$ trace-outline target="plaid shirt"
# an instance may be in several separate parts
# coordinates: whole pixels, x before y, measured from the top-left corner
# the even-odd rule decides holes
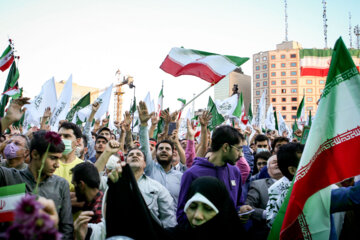
[[[91,202],[87,203],[86,202],[82,210],[87,210],[95,212],[89,223],[97,223],[101,222],[102,214],[102,204],[103,194],[99,189],[99,191]]]

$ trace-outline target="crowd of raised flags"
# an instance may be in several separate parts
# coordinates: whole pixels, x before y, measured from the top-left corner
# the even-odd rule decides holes
[[[207,127],[211,131],[221,125],[230,125],[242,130],[251,129],[252,137],[258,128],[265,133],[269,130],[278,131],[278,135],[306,143],[294,180],[270,232],[269,239],[330,239],[330,213],[329,209],[330,185],[360,174],[360,164],[355,157],[360,155],[360,85],[359,66],[355,65],[351,56],[359,58],[359,50],[347,50],[341,38],[337,41],[334,50],[300,50],[301,75],[327,76],[326,86],[320,100],[315,119],[311,112],[305,113],[304,95],[297,109],[296,118],[291,127],[286,123],[280,111],[275,112],[271,103],[266,109],[267,91],[263,91],[260,101],[256,106],[256,114],[253,118],[251,103],[246,111],[242,91],[223,100],[213,100],[210,96],[205,109],[211,113],[211,119]],[[45,110],[50,106],[52,114],[48,124],[52,131],[58,131],[60,121],[65,119],[82,127],[89,117],[93,106],[90,100],[90,93],[86,94],[71,108],[70,104],[72,93],[72,76],[70,76],[57,100],[54,77],[44,83],[39,93],[25,106],[27,110],[22,119],[16,124],[22,126],[23,133],[34,126],[39,126]],[[183,48],[173,48],[159,68],[176,77],[183,75],[192,75],[203,79],[213,86],[233,70],[249,59]],[[22,96],[22,90],[19,86],[19,72],[16,65],[12,41],[0,57],[0,70],[4,72],[9,69],[0,104],[0,117],[4,117],[9,102]],[[187,106],[191,101],[179,98],[179,108],[171,110],[179,110],[178,120],[180,121],[178,135],[179,139],[186,139],[187,120],[192,121],[195,137],[200,138],[200,124],[194,110]],[[157,106],[149,92],[143,99],[149,112],[154,112],[160,119],[152,137],[157,138],[157,134],[163,130],[163,121],[161,117],[165,99],[162,87],[158,96]],[[101,105],[95,115],[95,119],[108,118],[109,128],[116,131],[112,118],[108,112],[113,86],[112,83],[95,101]],[[135,97],[129,110],[133,116],[132,133],[139,133],[139,116]],[[319,229],[317,222],[320,218],[326,218],[327,225]],[[299,130],[304,134],[306,129],[308,135],[299,136],[295,133]]]

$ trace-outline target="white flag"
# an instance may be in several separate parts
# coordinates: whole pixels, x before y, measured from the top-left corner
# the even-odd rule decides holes
[[[265,124],[266,110],[266,98],[265,100],[266,94],[266,90],[264,90],[262,94],[261,98],[258,105],[258,110],[254,120],[254,124],[259,127],[261,128],[265,128]]]
[[[278,112],[279,129],[279,135],[282,136],[283,132],[287,132],[289,134],[286,136],[291,137],[289,128],[285,122],[280,112]]]
[[[267,111],[265,125],[266,129],[275,130],[275,119],[273,109],[273,107],[271,103]]]
[[[23,126],[33,125],[36,126],[40,126],[40,119],[43,115],[46,108],[49,107],[53,110],[56,107],[57,103],[57,96],[55,86],[54,78],[52,78],[50,79],[44,83],[39,94],[32,100],[30,104],[23,106],[27,108],[27,110],[25,114]]]
[[[223,100],[216,99],[214,102],[219,113],[223,115],[224,116],[232,116],[233,113],[238,103],[238,98],[237,94],[234,94],[234,95],[230,97]]]
[[[100,104],[100,106],[94,117],[96,119],[101,119],[101,118],[108,110],[109,105],[113,86],[113,84],[111,84],[105,91],[105,92],[98,97],[94,102],[99,102]],[[77,117],[83,122],[85,122],[87,120],[91,113],[92,109],[92,104],[89,104],[89,105],[77,112]]]
[[[51,128],[52,131],[58,131],[58,124],[60,120],[64,120],[69,110],[72,94],[72,76],[71,74],[68,80],[65,84],[63,88],[62,92],[57,102],[57,104],[54,110],[52,110],[52,115],[49,124]]]

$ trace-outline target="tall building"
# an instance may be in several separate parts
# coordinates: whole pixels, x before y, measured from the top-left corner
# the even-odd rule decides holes
[[[317,109],[317,102],[325,86],[326,77],[320,77],[308,76],[304,77],[300,76],[300,60],[299,51],[302,47],[298,42],[292,41],[286,41],[280,44],[277,44],[276,49],[264,52],[257,53],[253,55],[253,107],[254,117],[258,110],[257,105],[260,100],[263,90],[267,92],[266,98],[267,108],[272,104],[275,111],[280,112],[284,119],[289,125],[293,123],[296,117],[297,109],[304,95],[305,97],[305,112],[311,111],[314,116]]]
[[[100,89],[98,88],[80,85],[77,84],[73,82],[72,85],[72,93],[71,104],[70,102],[71,107],[75,105],[81,98],[89,92],[91,93],[90,96],[90,102],[92,103],[99,95]],[[55,82],[55,86],[57,94],[57,97],[59,97],[66,82],[67,81],[62,80],[58,82]]]
[[[245,75],[240,68],[237,68],[218,83],[214,86],[214,99],[217,100],[215,99],[223,100],[229,97],[233,94],[233,89],[235,84],[236,85],[238,89],[238,93],[242,92],[246,111],[247,111],[248,108],[251,101],[251,76]]]

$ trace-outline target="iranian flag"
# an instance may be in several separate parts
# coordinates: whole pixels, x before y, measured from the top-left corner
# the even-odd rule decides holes
[[[331,59],[334,50],[328,49],[300,49],[300,60],[301,72],[301,76],[314,76],[325,77],[328,75]],[[359,71],[360,55],[360,51],[355,49],[350,49],[349,51],[356,65]]]
[[[163,92],[163,87],[162,87],[158,97],[157,108],[157,112],[159,117],[161,114],[162,109],[163,111],[163,101],[164,97]]]
[[[244,104],[242,92],[241,92],[239,96],[238,102],[236,107],[232,115],[238,117],[243,124],[246,125],[248,123],[248,119],[246,115],[245,108],[245,104]]]
[[[4,71],[10,67],[14,60],[13,50],[11,46],[12,45],[9,45],[2,54],[0,58],[0,70],[3,71]]]
[[[330,212],[331,190],[330,185],[360,174],[360,162],[355,156],[360,156],[360,128],[359,124],[360,114],[360,75],[342,39],[340,37],[335,45],[331,63],[324,91],[320,100],[316,116],[312,124],[303,154],[299,164],[292,189],[289,189],[288,202],[283,221],[276,218],[278,224],[282,223],[280,239],[329,239],[330,233]]]
[[[192,75],[201,78],[206,81],[212,83],[210,84],[215,84],[235,69],[247,61],[250,58],[243,58],[234,56],[226,55],[221,55],[213,53],[190,49],[180,48],[174,47],[167,56],[160,67],[164,71],[176,77],[183,75]]]
[[[299,105],[297,112],[297,118],[300,125],[304,126],[306,123],[305,113],[304,100],[305,96],[303,96],[302,100]]]
[[[23,91],[22,88],[18,88],[18,86],[15,86],[8,89],[8,90],[2,93],[2,95],[6,95],[11,97],[12,99],[16,99],[20,97],[21,96]]]
[[[23,184],[9,185],[11,186],[0,187],[0,222],[6,222],[13,221],[14,219],[14,211],[17,205],[17,204],[25,194],[25,183],[21,183]]]

